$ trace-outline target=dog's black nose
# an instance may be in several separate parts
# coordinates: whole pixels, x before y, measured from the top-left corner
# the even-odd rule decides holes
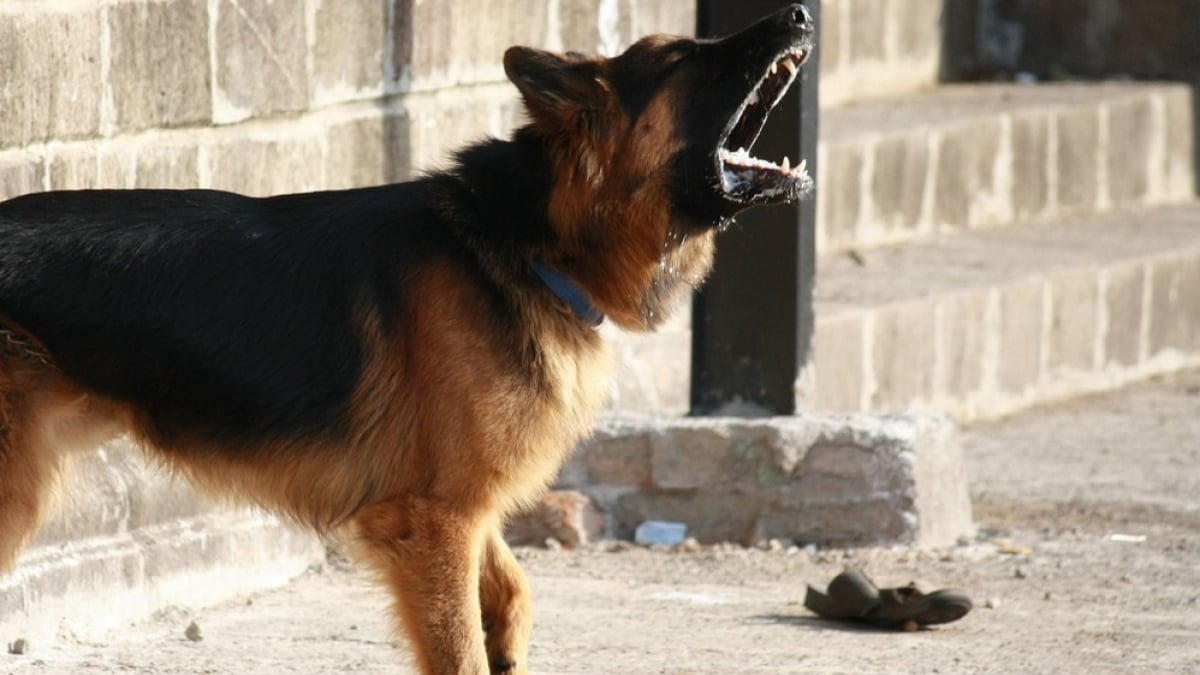
[[[786,12],[787,19],[793,27],[808,31],[812,31],[814,27],[812,18],[808,10],[804,5],[798,4],[793,4]]]

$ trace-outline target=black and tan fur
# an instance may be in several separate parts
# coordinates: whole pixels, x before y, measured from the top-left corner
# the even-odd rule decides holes
[[[532,613],[526,581],[500,534],[505,515],[536,498],[589,427],[604,398],[609,361],[597,331],[538,277],[534,265],[545,265],[571,280],[597,310],[626,330],[651,330],[710,269],[715,233],[740,210],[755,203],[793,199],[809,188],[807,175],[726,165],[717,150],[752,144],[771,106],[745,103],[753,86],[780,97],[791,78],[767,74],[771,63],[798,66],[808,51],[813,28],[802,8],[792,6],[723,41],[649,37],[614,59],[561,56],[517,46],[505,55],[506,71],[524,98],[531,122],[507,140],[490,140],[459,152],[453,168],[412,182],[364,189],[255,198],[214,191],[90,191],[37,193],[0,204],[0,568],[10,566],[39,524],[64,457],[122,433],[207,492],[263,506],[322,532],[345,534],[385,581],[423,673],[525,672]]]

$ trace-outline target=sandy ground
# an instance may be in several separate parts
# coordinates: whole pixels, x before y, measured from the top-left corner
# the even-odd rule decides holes
[[[536,588],[538,613],[531,661],[538,673],[1200,673],[1200,372],[970,430],[965,439],[980,537],[953,549],[920,552],[900,549],[818,550],[787,549],[773,551],[721,546],[690,552],[653,551],[614,543],[572,552],[525,549],[518,551]],[[40,674],[91,673],[411,673],[384,617],[385,598],[360,576],[332,564],[307,574],[288,586],[214,607],[175,608],[91,642],[66,637],[53,645],[34,645],[26,655],[0,655],[0,673]],[[958,587],[973,596],[977,608],[957,623],[913,633],[886,632],[836,625],[816,619],[802,607],[805,582],[823,584],[849,562],[858,563],[882,585],[918,580],[928,587]],[[204,634],[202,642],[185,639],[185,629],[193,620]]]

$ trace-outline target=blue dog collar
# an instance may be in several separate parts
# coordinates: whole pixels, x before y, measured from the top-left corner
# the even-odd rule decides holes
[[[600,326],[605,316],[593,306],[582,289],[567,277],[552,268],[536,261],[533,266],[536,273],[554,294],[569,305],[573,312],[581,319],[592,326]]]

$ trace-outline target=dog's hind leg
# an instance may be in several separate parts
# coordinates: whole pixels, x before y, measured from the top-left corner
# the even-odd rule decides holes
[[[393,596],[401,627],[409,638],[422,673],[429,675],[485,675],[489,672],[480,617],[479,583],[481,550],[486,532],[484,520],[449,503],[430,498],[398,496],[368,505],[359,511],[354,520],[364,556],[381,574]]]
[[[492,673],[524,674],[528,672],[527,654],[533,619],[532,598],[523,572],[503,538],[500,527],[493,527],[488,534],[483,550],[480,586],[480,596],[488,657]]]

